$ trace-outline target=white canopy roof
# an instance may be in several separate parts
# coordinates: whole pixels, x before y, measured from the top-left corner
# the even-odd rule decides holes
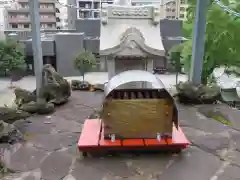
[[[164,85],[160,79],[151,73],[146,71],[138,70],[128,70],[130,71],[125,71],[116,75],[117,76],[112,77],[107,84],[106,84],[104,89],[105,95],[109,94],[111,91],[117,88],[121,85],[132,82],[147,82],[150,84],[151,84],[152,89],[163,89],[165,88]]]

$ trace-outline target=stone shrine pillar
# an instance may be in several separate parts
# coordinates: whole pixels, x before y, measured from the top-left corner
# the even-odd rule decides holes
[[[115,77],[115,72],[116,74],[115,69],[115,58],[112,56],[107,56],[107,62],[108,76],[108,80],[112,78],[114,75]]]

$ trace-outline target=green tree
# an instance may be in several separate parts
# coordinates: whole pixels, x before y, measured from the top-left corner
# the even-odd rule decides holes
[[[178,83],[178,75],[181,71],[182,70],[181,61],[181,54],[183,46],[182,45],[178,45],[173,47],[172,48],[169,52],[169,58],[171,66],[173,67],[175,72],[176,72],[176,86]]]
[[[84,50],[80,52],[77,56],[74,61],[74,65],[76,69],[80,71],[82,78],[83,76],[83,82],[85,79],[84,77],[85,73],[86,73],[92,70],[96,65],[96,59],[94,55],[89,51],[85,50]]]
[[[17,71],[24,71],[26,68],[26,63],[24,57],[24,50],[22,46],[17,42],[11,39],[6,39],[8,40],[0,41],[0,72],[8,75],[13,73]]]
[[[240,38],[239,34],[240,30],[240,19],[226,12],[218,5],[212,2],[209,6],[207,14],[206,34],[205,39],[205,50],[203,66],[202,79],[202,83],[206,84],[209,76],[210,76],[215,68],[222,66],[229,67],[233,66],[240,67],[240,45],[239,47]],[[194,15],[196,4],[196,0],[189,0],[190,5],[187,11],[187,20],[184,25],[184,29],[185,36],[192,37],[194,28]],[[192,46],[192,39],[183,44],[181,55],[183,60],[185,70],[189,72],[191,64]],[[240,3],[231,3],[227,0],[222,0],[221,2],[235,10],[240,10]]]

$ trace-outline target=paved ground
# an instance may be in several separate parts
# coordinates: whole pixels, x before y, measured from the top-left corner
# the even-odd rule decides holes
[[[82,125],[86,117],[91,114],[92,109],[85,106],[98,107],[101,103],[102,97],[102,93],[78,92],[74,92],[69,103],[59,108],[55,113],[50,116],[37,116],[31,117],[26,121],[18,121],[15,125],[23,132],[26,139],[24,143],[11,146],[1,144],[1,149],[4,154],[4,159],[8,167],[17,172],[2,179],[5,180],[105,180],[188,180],[237,180],[240,176],[240,130],[238,124],[235,125],[236,129],[229,128],[211,119],[207,118],[198,112],[198,108],[210,108],[213,106],[205,107],[187,107],[179,106],[179,116],[181,120],[181,124],[187,136],[193,144],[180,155],[157,154],[151,155],[147,155],[121,154],[117,157],[94,157],[86,159],[82,158],[76,149],[76,143],[80,134]],[[233,109],[229,116],[233,122],[239,122],[239,112]],[[218,108],[226,107],[220,104]]]
[[[224,68],[220,68],[215,70],[214,75],[217,79],[218,84],[222,87],[225,88],[232,88],[236,87],[240,79],[233,76],[231,76],[224,74]],[[9,105],[11,106],[14,99],[13,92],[13,91],[8,89],[10,82],[8,79],[2,79],[1,77],[0,82],[0,95],[1,93],[0,100],[0,105],[5,105],[3,104]],[[89,81],[92,84],[101,84],[108,81],[108,77],[106,72],[90,72],[92,73],[87,73],[85,76],[85,80]],[[36,86],[36,81],[35,77],[31,76],[27,77],[26,77],[19,81],[14,83],[17,87],[20,87],[29,90],[34,90]],[[172,89],[176,82],[176,78],[175,74],[166,74],[162,75],[157,75],[163,83],[167,89]],[[182,74],[180,75],[179,76],[178,81],[185,81],[187,80],[187,76]],[[82,79],[82,77],[66,77],[67,80],[78,79]],[[238,89],[238,93],[240,94],[240,86]]]
[[[0,144],[0,151],[5,155],[1,157],[5,162],[8,167],[16,172],[7,176],[3,180],[105,180],[119,180],[123,179],[130,180],[172,180],[176,179],[181,180],[191,179],[198,180],[237,180],[240,176],[240,130],[239,111],[226,107],[225,105],[197,107],[179,107],[179,116],[185,133],[192,143],[192,146],[187,149],[180,155],[170,155],[164,154],[144,155],[122,154],[117,157],[107,157],[83,159],[76,149],[76,143],[80,134],[82,125],[86,117],[92,113],[92,109],[83,105],[98,107],[101,103],[102,95],[98,93],[78,92],[74,92],[68,104],[58,108],[56,112],[50,116],[34,116],[25,121],[19,121],[15,123],[24,135],[27,141],[10,146],[6,144]],[[234,128],[229,128],[217,122],[202,115],[199,111],[202,112],[212,108],[222,112],[231,120]],[[12,91],[7,88],[9,81],[0,79],[0,105],[7,104],[11,104],[14,97]],[[31,90],[35,88],[35,77],[28,77],[16,83],[17,86]],[[92,83],[101,83],[107,80],[106,73],[97,73],[87,75],[86,79]],[[160,75],[160,77],[166,87],[169,88],[176,83],[174,75]],[[181,75],[180,80],[184,81],[186,77]],[[67,79],[75,79],[78,77],[68,77]]]
[[[10,83],[11,82],[7,79],[0,79],[0,95],[1,93],[0,100],[0,106],[5,104],[11,106],[14,99],[13,90],[10,90],[8,87]],[[107,82],[108,78],[107,73],[103,72],[93,72],[85,75],[85,80],[92,84],[102,84],[105,82]],[[19,81],[14,83],[15,86],[23,88],[31,91],[35,89],[36,87],[36,81],[35,77],[31,76],[28,76]],[[174,74],[172,75],[157,75],[162,81],[164,83],[165,87],[169,89],[170,88],[175,85],[175,76]],[[186,76],[184,75],[180,75],[179,77],[179,81],[186,81]],[[67,80],[77,79],[81,79],[83,77],[66,77]]]

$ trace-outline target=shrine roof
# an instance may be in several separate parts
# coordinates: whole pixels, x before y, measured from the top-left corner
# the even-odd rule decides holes
[[[162,37],[161,39],[159,28],[160,30],[160,25],[153,25],[151,21],[152,20],[146,19],[142,20],[138,19],[116,19],[118,20],[111,19],[113,20],[109,20],[107,25],[101,25],[101,31],[100,40],[101,38],[100,45],[100,51],[112,48],[120,44],[121,44],[121,38],[125,31],[130,28],[135,28],[139,30],[143,36],[145,45],[150,48],[157,50],[159,50],[164,51],[164,47],[162,43]]]

